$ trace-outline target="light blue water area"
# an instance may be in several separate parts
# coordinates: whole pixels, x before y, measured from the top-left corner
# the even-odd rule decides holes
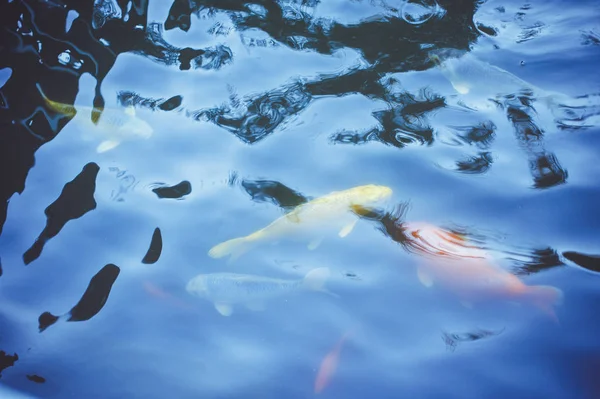
[[[359,49],[341,43],[333,53],[293,49],[284,45],[248,46],[248,38],[270,38],[268,31],[236,29],[226,8],[192,14],[190,31],[164,31],[164,39],[177,48],[226,45],[234,55],[231,63],[219,69],[179,69],[133,53],[121,53],[100,87],[107,108],[120,108],[116,95],[125,89],[151,99],[183,96],[182,104],[170,113],[137,105],[135,113],[154,128],[151,138],[129,137],[111,152],[95,152],[107,133],[86,130],[82,120],[90,115],[81,112],[37,152],[22,194],[12,195],[0,242],[3,275],[0,279],[0,349],[20,359],[3,371],[0,385],[40,398],[92,397],[263,398],[486,398],[497,397],[592,398],[599,387],[597,381],[600,351],[597,311],[599,276],[560,256],[565,251],[600,254],[599,115],[598,44],[585,44],[586,31],[598,34],[600,10],[595,2],[489,1],[481,4],[472,21],[497,29],[497,36],[479,35],[467,55],[515,76],[545,92],[563,93],[568,98],[591,95],[582,112],[587,128],[560,129],[551,109],[539,100],[528,108],[542,134],[538,139],[518,135],[506,112],[510,105],[458,93],[439,67],[380,69],[381,80],[395,78],[397,87],[387,83],[388,95],[406,93],[418,98],[420,89],[445,98],[447,106],[422,114],[397,112],[411,126],[422,124],[434,130],[431,144],[410,143],[402,149],[376,140],[360,144],[334,143],[330,138],[340,132],[364,132],[382,125],[373,115],[400,106],[393,102],[360,94],[307,96],[307,105],[284,114],[282,105],[263,110],[268,115],[280,113],[285,121],[262,139],[249,145],[217,123],[194,120],[188,113],[229,104],[235,115],[233,102],[286,90],[297,78],[305,83],[371,66]],[[331,234],[312,252],[306,240],[258,244],[234,262],[207,256],[213,245],[260,230],[287,211],[270,202],[254,200],[243,188],[242,181],[276,181],[311,199],[365,184],[385,185],[394,191],[384,210],[409,202],[404,220],[451,228],[457,226],[484,238],[499,266],[513,271],[535,261],[534,250],[553,249],[562,265],[518,276],[525,284],[554,286],[563,292],[563,302],[556,307],[557,324],[536,308],[517,305],[506,298],[464,306],[458,296],[437,284],[427,288],[418,280],[417,269],[424,257],[411,253],[380,230],[380,223],[362,217],[346,238]],[[228,272],[297,280],[319,266],[332,272],[325,286],[340,297],[303,290],[268,301],[265,311],[251,311],[240,304],[228,318],[218,313],[210,301],[191,296],[184,287],[197,274]],[[25,267],[22,257],[46,225],[45,210],[90,161],[99,165],[93,196],[96,208],[69,222],[46,243],[40,257]],[[40,333],[37,319],[45,310],[59,317],[76,305],[94,275],[106,264],[116,264],[121,270],[101,311],[87,321],[67,322],[64,318]],[[400,19],[404,2],[323,2],[305,9],[324,21],[350,26],[379,15]],[[535,188],[530,164],[542,154],[552,154],[567,175],[564,183]],[[457,140],[455,127],[474,126],[490,120],[496,127],[489,148]],[[341,347],[337,367],[321,393],[313,392],[320,363],[349,330],[351,334]],[[487,151],[493,162],[483,173],[456,172],[456,161]],[[81,75],[75,105],[92,105],[97,80],[89,73]],[[191,183],[192,192],[180,199],[159,198],[151,189],[184,181]],[[156,226],[162,231],[163,250],[156,264],[141,264]],[[170,3],[151,0],[147,20],[163,24],[169,13]],[[504,91],[501,83],[470,72],[465,77],[493,95]],[[219,21],[231,30],[219,37],[206,32]],[[392,38],[361,37],[376,46]],[[43,375],[44,384],[34,384],[25,375]],[[440,11],[437,24],[449,17]],[[289,11],[302,8],[289,1]],[[455,333],[455,347],[446,339]]]

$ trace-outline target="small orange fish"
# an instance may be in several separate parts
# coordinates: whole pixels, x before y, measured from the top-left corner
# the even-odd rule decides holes
[[[520,303],[528,303],[538,308],[558,323],[558,319],[553,307],[562,301],[562,291],[552,286],[528,286],[517,276],[496,265],[494,259],[482,248],[470,244],[465,236],[455,233],[424,223],[405,223],[405,232],[409,240],[406,248],[426,257],[418,266],[418,277],[422,284],[428,287],[438,283],[457,295],[465,306],[470,306],[472,302],[488,298],[511,300]]]
[[[348,337],[352,334],[353,330],[352,330],[345,333],[330,352],[323,358],[314,383],[314,392],[318,394],[326,388],[337,368],[341,351],[344,343]]]

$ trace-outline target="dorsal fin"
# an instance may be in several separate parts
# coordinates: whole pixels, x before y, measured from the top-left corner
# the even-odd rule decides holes
[[[124,109],[125,114],[126,114],[133,117],[136,115],[135,108],[132,106],[129,106]]]

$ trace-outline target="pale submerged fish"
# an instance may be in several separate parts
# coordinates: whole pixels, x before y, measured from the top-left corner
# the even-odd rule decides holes
[[[257,243],[262,242],[274,241],[285,236],[289,237],[305,235],[309,235],[309,243],[308,248],[312,250],[318,247],[323,239],[327,229],[333,229],[342,238],[347,236],[353,229],[359,218],[352,210],[373,204],[388,198],[392,195],[392,189],[388,187],[379,185],[364,185],[341,191],[336,191],[298,206],[288,213],[277,219],[266,227],[247,236],[233,239],[214,246],[208,253],[212,258],[220,258],[231,254],[231,261],[237,258]]]
[[[517,95],[522,95],[536,100],[548,108],[558,123],[567,126],[580,127],[591,126],[598,123],[600,112],[600,94],[596,93],[573,97],[567,95],[563,93],[545,90],[526,81],[503,69],[480,60],[470,53],[463,54],[459,52],[447,49],[430,52],[429,58],[437,65],[456,91],[466,99],[470,107],[477,109],[496,107],[489,100],[505,99]]]
[[[541,90],[505,70],[479,60],[471,54],[465,54],[459,57],[453,52],[449,50],[445,52],[441,51],[430,53],[430,59],[437,64],[443,74],[452,85],[457,92],[464,95],[468,94],[485,97],[486,99],[495,95],[505,95],[517,93],[523,90],[535,90],[539,92]]]
[[[201,274],[193,278],[187,283],[186,290],[191,294],[211,301],[219,313],[224,316],[230,316],[233,311],[233,306],[237,304],[245,305],[249,309],[255,311],[264,310],[266,301],[300,291],[306,290],[323,292],[337,297],[338,296],[326,290],[324,285],[330,273],[328,268],[319,268],[309,271],[303,279],[297,280],[278,279],[259,276],[230,273]]]
[[[104,109],[96,125],[94,124],[89,117],[85,119],[85,127],[91,131],[98,131],[104,136],[102,141],[96,149],[99,154],[115,148],[123,141],[135,138],[141,138],[148,139],[153,133],[153,128],[145,121],[136,116],[134,107],[127,107],[125,108],[108,108]],[[77,106],[55,102],[46,97],[39,84],[37,84],[37,88],[44,99],[47,106],[55,112],[68,116],[73,117],[80,111],[90,115],[93,111],[93,107],[83,106]]]

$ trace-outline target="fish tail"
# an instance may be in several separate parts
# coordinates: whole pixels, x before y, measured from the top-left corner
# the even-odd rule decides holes
[[[42,332],[50,326],[56,323],[61,317],[57,316],[54,315],[49,312],[45,312],[40,315],[38,319],[39,326],[39,330],[40,334]]]
[[[230,255],[232,261],[236,259],[244,253],[250,249],[249,240],[245,237],[241,237],[226,241],[217,245],[213,247],[209,250],[208,255],[213,258],[221,258]]]
[[[50,108],[54,111],[65,115],[71,117],[75,116],[77,112],[74,105],[67,104],[63,104],[50,100],[45,94],[42,90],[40,84],[37,82],[36,86],[40,94],[45,102],[48,106]]]
[[[533,305],[539,309],[553,320],[554,322],[559,323],[554,307],[561,303],[563,295],[561,290],[552,286],[532,286],[527,289],[526,295]]]
[[[330,274],[329,268],[324,267],[322,268],[317,268],[310,271],[306,274],[302,282],[303,288],[310,290],[324,292],[329,294],[335,297],[339,297],[338,295],[331,292],[327,290],[324,286],[327,279],[329,278]]]

